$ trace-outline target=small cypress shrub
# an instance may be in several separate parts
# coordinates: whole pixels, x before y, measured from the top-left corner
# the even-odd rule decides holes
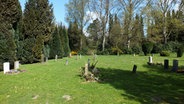
[[[151,52],[153,48],[153,43],[148,41],[144,42],[143,41],[142,47],[142,51],[143,51],[145,56],[150,53],[151,53]]]

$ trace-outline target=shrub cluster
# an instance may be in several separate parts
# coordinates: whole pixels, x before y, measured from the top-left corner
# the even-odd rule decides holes
[[[170,56],[170,53],[167,51],[161,51],[160,54],[160,56]]]
[[[148,41],[144,42],[143,42],[142,46],[142,50],[144,53],[144,55],[150,54],[153,48],[153,43]]]

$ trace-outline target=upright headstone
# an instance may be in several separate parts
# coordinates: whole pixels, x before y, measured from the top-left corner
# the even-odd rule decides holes
[[[88,69],[90,69],[90,59],[88,59]]]
[[[76,56],[76,60],[78,60],[78,53]]]
[[[69,55],[70,59],[72,56],[71,52]]]
[[[45,57],[45,62],[48,62],[48,57]]]
[[[44,54],[41,54],[41,63],[44,63]]]
[[[134,52],[133,56],[135,57],[136,56]]]
[[[57,61],[58,57],[58,55],[55,56],[55,61]]]
[[[97,57],[97,55],[95,53],[93,56],[93,60],[96,61]]]
[[[80,55],[80,60],[82,57],[80,53]]]
[[[137,67],[137,65],[134,65],[133,68],[132,73],[136,73]]]
[[[178,69],[178,60],[173,60],[173,66],[172,71],[176,72]]]
[[[5,62],[4,64],[3,62],[3,66],[4,74],[5,74],[10,71],[10,63],[9,62]]]
[[[149,56],[149,63],[153,63],[152,56]]]
[[[65,65],[68,65],[68,61],[67,59]]]
[[[88,64],[85,64],[84,76],[87,76],[88,74]]]
[[[14,68],[15,70],[19,69],[19,61],[15,61],[14,64]]]
[[[164,61],[164,70],[168,70],[169,68],[169,61],[170,60],[166,59]]]

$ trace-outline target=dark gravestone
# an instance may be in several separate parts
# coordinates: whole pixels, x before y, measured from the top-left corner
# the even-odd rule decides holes
[[[169,68],[169,61],[170,60],[166,59],[164,61],[164,70],[168,70]]]
[[[88,59],[88,70],[90,70],[90,59]]]
[[[133,68],[132,73],[136,73],[137,67],[137,65],[134,65]]]
[[[178,70],[178,60],[173,60],[173,66],[172,71],[175,72]]]

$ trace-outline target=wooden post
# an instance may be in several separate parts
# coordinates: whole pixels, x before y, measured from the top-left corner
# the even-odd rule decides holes
[[[170,60],[166,59],[164,61],[164,70],[168,70],[169,68],[169,61]]]
[[[173,60],[173,66],[172,71],[175,72],[178,70],[178,60]]]
[[[133,68],[132,73],[136,73],[137,67],[137,65],[134,65]]]

